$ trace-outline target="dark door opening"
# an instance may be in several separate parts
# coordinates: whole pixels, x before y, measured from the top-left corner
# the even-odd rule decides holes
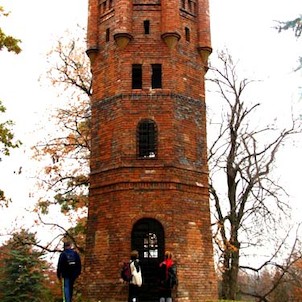
[[[138,221],[134,224],[132,231],[131,243],[132,249],[138,250],[142,269],[143,284],[140,292],[141,302],[152,302],[158,301],[158,271],[159,263],[163,260],[164,254],[164,231],[162,226],[160,222],[154,219],[149,219],[145,218]]]

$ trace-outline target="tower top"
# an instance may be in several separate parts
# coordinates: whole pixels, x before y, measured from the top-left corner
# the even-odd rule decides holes
[[[102,45],[104,41],[108,42],[109,36],[108,30],[113,34],[114,40],[119,49],[124,49],[132,41],[138,39],[138,33],[135,24],[135,18],[143,13],[147,17],[146,21],[152,22],[152,15],[159,14],[161,27],[158,33],[159,37],[163,40],[170,49],[173,49],[181,39],[187,42],[191,37],[191,30],[193,35],[196,34],[196,40],[192,41],[195,45],[205,65],[207,58],[211,51],[209,9],[208,0],[89,0],[88,41],[88,48],[87,52],[92,61],[96,53],[102,49]],[[106,28],[107,32],[102,32],[102,25],[107,26],[111,19],[114,19],[114,23],[110,27]],[[152,24],[145,22],[144,27],[146,33]]]
[[[119,94],[133,93],[133,90],[138,89],[146,94],[155,88],[160,88],[163,93],[176,93],[196,99],[204,99],[204,80],[202,75],[207,69],[208,57],[211,51],[209,12],[208,0],[89,0],[89,15],[87,40],[88,48],[87,53],[90,58],[94,75],[101,73],[101,83],[93,97],[99,100]],[[163,85],[153,87],[152,80],[144,79],[151,72],[145,69],[147,64],[152,65],[156,73],[163,73]],[[142,77],[141,84],[133,85],[133,78],[131,83],[131,71],[134,76]],[[155,65],[162,67],[161,72]]]

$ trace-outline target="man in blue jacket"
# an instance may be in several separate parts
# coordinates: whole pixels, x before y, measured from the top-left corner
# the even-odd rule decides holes
[[[57,269],[57,275],[58,279],[62,282],[63,290],[63,302],[72,302],[73,288],[75,280],[77,279],[81,272],[81,260],[79,254],[71,248],[71,242],[64,242],[64,251],[60,255],[58,262]]]

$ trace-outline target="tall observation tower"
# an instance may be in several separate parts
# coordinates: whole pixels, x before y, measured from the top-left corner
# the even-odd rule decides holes
[[[87,282],[86,295],[91,301],[113,302],[127,300],[127,286],[119,282],[120,263],[128,259],[132,249],[138,249],[143,273],[142,302],[157,301],[157,269],[166,249],[171,251],[178,265],[179,284],[175,292],[175,301],[197,302],[215,300],[217,287],[213,261],[213,252],[209,205],[204,76],[207,68],[207,59],[211,51],[208,0],[89,0],[88,39],[88,55],[91,61],[93,80],[93,91],[91,100],[92,114],[92,136],[90,189],[87,240],[84,275]]]

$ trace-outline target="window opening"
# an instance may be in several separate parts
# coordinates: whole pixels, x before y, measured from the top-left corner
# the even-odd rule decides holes
[[[106,12],[107,2],[108,1],[104,1],[102,5],[102,13],[105,13]]]
[[[113,8],[114,4],[114,0],[99,0],[100,12],[101,14],[105,14],[110,10]]]
[[[144,240],[144,255],[143,253],[144,258],[158,258],[158,244],[157,235],[154,233],[149,233],[145,235]]]
[[[144,23],[144,30],[145,34],[150,34],[150,21],[149,20],[145,20]]]
[[[162,88],[162,68],[161,64],[152,64],[152,83],[152,89],[158,88]]]
[[[181,1],[180,3],[181,9],[190,14],[196,15],[197,7],[197,5],[196,0],[179,0]]]
[[[108,27],[106,30],[106,42],[109,42],[110,38],[110,30]]]
[[[196,14],[197,9],[196,4],[196,2],[193,2],[193,12],[192,10],[193,14]]]
[[[189,43],[190,39],[190,30],[187,26],[185,29],[185,35],[186,41],[188,41]]]
[[[142,89],[142,65],[140,64],[133,64],[132,67],[132,89]]]
[[[150,120],[146,120],[141,122],[140,122],[138,126],[138,156],[141,158],[155,158],[156,156],[157,133],[155,121]]]

